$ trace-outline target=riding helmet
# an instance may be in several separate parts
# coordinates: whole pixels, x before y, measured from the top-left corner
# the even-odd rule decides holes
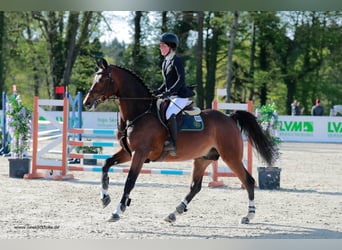
[[[162,42],[166,44],[174,50],[178,47],[179,43],[179,40],[177,35],[172,33],[166,33],[162,34],[160,38],[160,42]]]

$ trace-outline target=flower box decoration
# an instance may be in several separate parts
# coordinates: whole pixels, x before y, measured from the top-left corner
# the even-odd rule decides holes
[[[277,156],[280,157],[279,146],[281,141],[278,135],[278,128],[279,124],[278,121],[278,117],[276,109],[276,105],[274,104],[266,104],[256,111],[256,115],[259,123],[263,129],[266,133],[266,134],[271,140],[273,144],[277,149]],[[257,168],[258,172],[258,181],[260,189],[280,189],[280,176],[281,168],[274,166],[263,166]]]

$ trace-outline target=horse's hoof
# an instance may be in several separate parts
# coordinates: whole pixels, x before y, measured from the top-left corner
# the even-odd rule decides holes
[[[110,222],[115,222],[119,220],[120,220],[120,216],[117,214],[112,214],[111,218],[107,221]]]
[[[104,195],[102,199],[101,199],[103,207],[104,208],[110,204],[111,200],[109,195]]]
[[[164,219],[166,222],[173,223],[176,221],[176,215],[173,213],[170,214]]]
[[[241,221],[241,224],[249,224],[250,221],[248,217],[243,217]]]

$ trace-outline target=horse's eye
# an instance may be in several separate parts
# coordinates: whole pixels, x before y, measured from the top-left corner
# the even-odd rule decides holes
[[[98,72],[99,68],[97,67],[95,67],[95,72]]]

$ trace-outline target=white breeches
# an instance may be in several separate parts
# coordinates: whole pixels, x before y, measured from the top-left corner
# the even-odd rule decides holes
[[[177,115],[182,109],[191,103],[188,98],[183,98],[172,96],[170,98],[170,104],[167,109],[166,114],[166,119],[168,120],[171,116],[173,114]]]

